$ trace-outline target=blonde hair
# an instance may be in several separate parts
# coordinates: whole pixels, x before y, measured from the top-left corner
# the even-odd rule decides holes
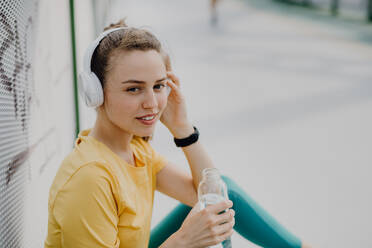
[[[104,28],[104,31],[115,28],[126,27],[126,29],[120,29],[109,34],[102,40],[95,50],[92,57],[91,64],[91,69],[97,76],[102,84],[102,88],[104,88],[105,84],[106,75],[110,68],[109,60],[113,55],[116,51],[128,51],[139,50],[143,51],[154,50],[160,53],[164,61],[165,66],[167,71],[171,70],[170,59],[168,54],[164,50],[159,40],[150,31],[143,29],[130,27],[129,28],[125,22],[125,19],[121,19],[119,22],[111,24],[108,27]]]

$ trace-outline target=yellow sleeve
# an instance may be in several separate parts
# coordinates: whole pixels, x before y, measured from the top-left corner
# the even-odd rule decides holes
[[[154,150],[150,144],[146,142],[148,147],[151,152],[151,157],[153,174],[156,175],[167,163],[167,159],[163,156]]]
[[[118,213],[117,204],[115,198],[118,189],[113,176],[104,166],[96,163],[93,163],[83,166],[73,175],[56,197],[53,207],[53,213],[57,222],[61,228],[61,247],[67,248],[100,247],[118,248],[120,243],[118,236]]]
[[[167,161],[167,159],[163,156],[158,153],[154,150],[153,157],[153,170],[154,174],[156,174],[166,165]]]

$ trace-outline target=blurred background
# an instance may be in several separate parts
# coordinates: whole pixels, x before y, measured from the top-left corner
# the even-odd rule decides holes
[[[209,0],[159,0],[155,1],[143,0],[1,0],[0,13],[0,247],[42,247],[47,232],[47,204],[49,188],[62,159],[72,150],[77,131],[93,126],[94,112],[83,105],[77,94],[77,74],[81,69],[82,58],[85,48],[108,24],[126,16],[128,25],[147,28],[156,34],[170,53],[175,73],[179,76],[187,102],[189,116],[201,133],[201,138],[217,167],[241,185],[247,193],[292,232],[315,247],[326,248],[371,247],[372,195],[371,167],[372,163],[372,0],[219,0],[215,11],[211,11]],[[158,124],[152,143],[156,150],[177,164],[179,168],[188,171],[188,165],[181,151],[174,146],[171,136],[164,126]],[[152,226],[156,225],[178,202],[158,192],[155,199]],[[234,247],[258,247],[235,234],[232,238]]]

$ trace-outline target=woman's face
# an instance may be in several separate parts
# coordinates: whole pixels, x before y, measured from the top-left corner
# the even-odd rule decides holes
[[[167,96],[166,81],[167,83],[166,69],[161,55],[156,50],[143,51],[135,50],[133,51],[120,51],[113,55],[109,61],[109,70],[106,76],[106,81],[104,91],[104,103],[103,108],[110,122],[122,130],[134,135],[143,137],[152,135],[156,123],[159,119],[167,103]]]

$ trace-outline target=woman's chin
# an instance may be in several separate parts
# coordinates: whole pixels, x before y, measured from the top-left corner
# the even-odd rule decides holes
[[[152,136],[154,131],[154,127],[150,128],[149,128],[145,130],[141,129],[143,130],[138,130],[138,132],[135,132],[134,135],[141,137],[147,137]]]
[[[141,137],[145,137],[152,136],[154,132],[156,124],[158,123],[158,120],[156,120],[151,123],[145,123],[139,122],[141,123],[136,123],[136,125],[132,127],[132,133],[133,135]]]

